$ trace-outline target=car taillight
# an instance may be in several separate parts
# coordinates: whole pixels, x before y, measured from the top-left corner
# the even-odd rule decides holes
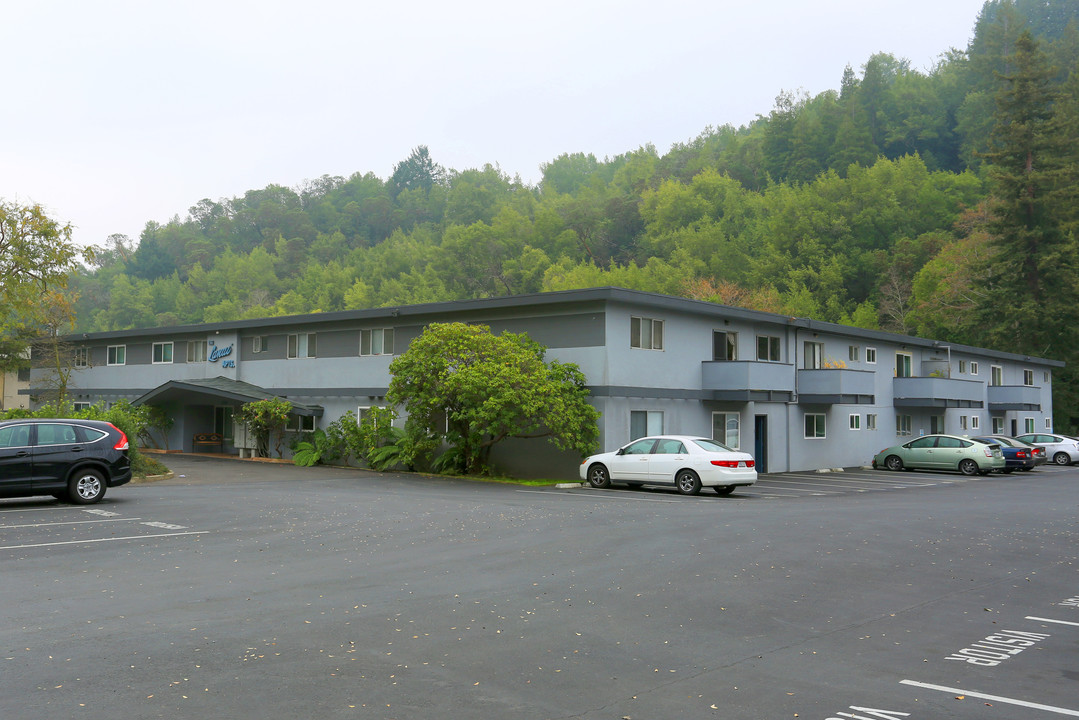
[[[749,467],[754,467],[755,461],[753,460],[744,460],[740,461],[736,460],[712,460],[711,464],[715,466],[728,468]]]
[[[1027,459],[1029,456],[1027,451],[1025,450],[1018,450],[1016,455],[1018,459]]]
[[[992,457],[993,455],[993,448],[990,446],[985,446],[984,452],[987,457]]]
[[[129,442],[126,434],[114,425],[110,424],[119,435],[119,439],[114,446],[113,450],[123,451],[129,449]]]
[[[751,459],[745,461],[745,466],[751,468],[755,466],[755,461]]]

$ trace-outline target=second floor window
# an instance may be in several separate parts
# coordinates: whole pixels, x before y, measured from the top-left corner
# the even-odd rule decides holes
[[[736,344],[737,334],[732,332],[718,331],[713,331],[713,360],[718,361],[733,361],[737,359]]]
[[[823,343],[815,342],[804,342],[804,369],[821,369],[824,365],[824,347]]]
[[[1023,371],[1024,383],[1025,386],[1034,386],[1034,371],[1027,369]]]
[[[780,338],[772,336],[757,336],[757,361],[780,362]]]
[[[1003,385],[1003,371],[1002,366],[993,365],[991,368],[991,380],[990,384],[994,386],[999,386]]]
[[[89,367],[89,348],[81,347],[83,348],[76,348],[74,358],[74,366],[78,368],[83,367]]]
[[[912,356],[907,353],[896,353],[896,377],[912,377]]]
[[[392,355],[394,348],[394,331],[391,327],[385,329],[361,330],[360,355]]]
[[[207,359],[207,344],[205,340],[189,341],[187,348],[187,363],[205,362]]]
[[[126,346],[122,345],[116,346],[108,346],[107,353],[107,365],[126,365]]]
[[[316,357],[316,333],[299,333],[288,335],[288,348],[287,357],[290,359]]]
[[[635,348],[659,350],[663,350],[663,320],[640,317],[631,317],[631,330],[630,347]]]
[[[153,343],[152,350],[152,360],[153,364],[168,364],[173,362],[173,342],[160,342],[158,343]]]

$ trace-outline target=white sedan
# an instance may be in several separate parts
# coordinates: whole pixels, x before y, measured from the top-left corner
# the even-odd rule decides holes
[[[753,485],[757,478],[754,459],[750,454],[733,450],[714,440],[701,437],[664,435],[641,438],[612,452],[588,456],[580,464],[580,477],[596,488],[608,488],[612,482],[625,483],[632,486],[649,485],[674,486],[681,494],[696,495],[703,486],[712,487],[719,495],[730,495],[736,487]]]

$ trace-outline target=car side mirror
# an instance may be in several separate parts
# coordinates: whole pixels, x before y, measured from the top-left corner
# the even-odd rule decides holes
[[[616,455],[623,455],[625,452],[625,448],[620,448],[616,453]]]

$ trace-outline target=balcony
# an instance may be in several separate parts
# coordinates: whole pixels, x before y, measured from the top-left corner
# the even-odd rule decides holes
[[[873,404],[875,400],[875,373],[871,371],[856,370],[840,368],[808,369],[797,370],[798,397],[799,403],[814,404]]]
[[[893,381],[894,406],[899,407],[932,408],[981,408],[985,406],[986,388],[984,382],[943,377],[895,377]]]
[[[1041,411],[1041,388],[1033,386],[988,386],[988,402],[990,411],[1024,410],[1029,411]]]
[[[750,361],[703,361],[702,366],[702,387],[712,400],[737,402],[766,401],[788,402],[793,399],[795,388],[795,374],[793,365],[778,363]]]

